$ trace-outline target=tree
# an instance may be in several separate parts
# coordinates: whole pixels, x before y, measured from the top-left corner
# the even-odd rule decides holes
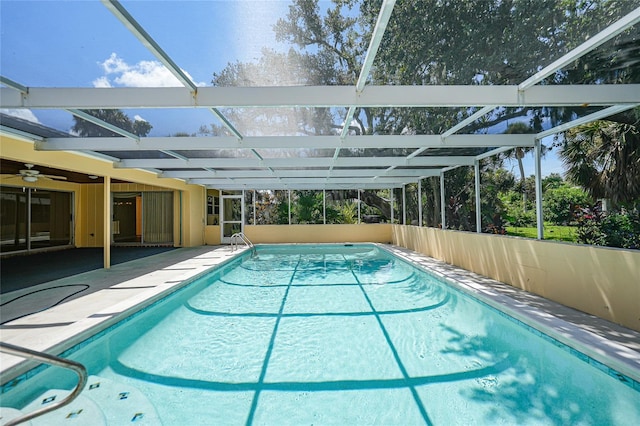
[[[582,186],[595,199],[603,198],[611,200],[614,205],[627,205],[640,199],[640,135],[637,125],[620,124],[602,120],[583,125],[565,132],[564,141],[559,154],[564,163],[568,180]]]
[[[552,173],[542,179],[543,194],[548,190],[558,188],[566,184],[565,183],[564,179],[561,174],[556,173]]]
[[[84,112],[110,124],[114,125],[138,136],[147,136],[152,129],[152,125],[146,121],[139,119],[130,119],[125,113],[120,110],[114,109],[97,109],[95,110],[84,110]],[[74,124],[71,130],[82,137],[112,137],[120,135],[109,130],[78,117],[74,116]]]
[[[292,214],[294,215],[296,223],[305,224],[323,223],[323,212],[322,205],[323,201],[322,192],[318,191],[304,190],[306,191],[295,191],[293,195],[295,198],[295,205],[292,201]]]
[[[547,189],[544,193],[543,210],[544,220],[556,225],[565,225],[572,224],[577,218],[577,212],[581,209],[592,205],[593,201],[589,195],[581,188],[564,183],[560,186]]]
[[[520,176],[520,183],[522,187],[522,208],[525,212],[527,208],[527,192],[525,186],[525,181],[526,177],[522,160],[527,152],[533,148],[518,147],[509,151],[505,155],[506,158],[514,158],[517,160]],[[533,129],[525,123],[521,122],[517,122],[509,125],[504,133],[507,134],[529,134],[534,133]]]
[[[632,10],[632,2],[547,0],[461,0],[449,2],[427,0],[418,2],[397,2],[384,36],[369,80],[371,84],[438,85],[465,84],[490,85],[519,83],[598,32],[600,28]],[[309,0],[294,0],[285,19],[279,20],[275,26],[277,40],[293,46],[286,52],[264,51],[261,59],[255,64],[230,64],[222,72],[214,74],[213,83],[217,85],[255,85],[256,75],[268,82],[284,81],[297,84],[353,85],[359,76],[371,35],[379,13],[381,1],[334,0],[328,5]],[[278,111],[267,119],[260,110],[250,120],[264,130],[274,123],[296,123],[292,130],[308,134],[326,134],[348,126],[352,134],[438,134],[475,112],[477,108],[356,108],[352,123],[343,123],[346,112],[345,108],[324,109],[315,124],[302,123]],[[521,121],[537,133],[546,119],[553,125],[576,116],[576,109],[528,108],[496,108],[493,112],[462,129],[462,133],[501,132],[509,120]],[[458,206],[469,205],[469,182],[458,177],[469,174],[461,168],[447,173],[449,215],[457,217],[463,212]],[[602,57],[587,57],[581,67],[556,73],[540,84],[562,84],[594,78],[591,63],[601,61]],[[427,211],[428,223],[433,223],[438,215],[437,179],[426,179],[425,184],[433,209]],[[409,155],[413,150],[368,150],[369,155]],[[339,155],[358,155],[361,151],[342,150]],[[614,40],[614,44],[623,42],[628,34],[622,34]],[[420,155],[440,154],[437,149],[430,149]],[[617,78],[628,79],[624,71],[617,71]],[[381,211],[391,211],[385,200],[386,208],[380,203]],[[468,155],[480,154],[483,150],[475,150]],[[376,198],[362,197],[365,203]]]

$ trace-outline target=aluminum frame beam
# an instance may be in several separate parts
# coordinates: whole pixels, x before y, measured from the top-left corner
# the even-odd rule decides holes
[[[28,93],[29,89],[25,86],[10,79],[6,77],[2,76],[0,76],[0,83],[8,87],[18,91],[22,93]]]
[[[364,88],[372,66],[384,34],[392,13],[396,0],[384,0],[381,7],[372,35],[370,42],[356,86],[356,91],[361,93]]]
[[[498,86],[368,86],[366,91],[359,93],[351,86],[242,87],[201,87],[196,100],[188,89],[175,87],[147,88],[121,87],[105,89],[101,88],[51,88],[29,87],[29,93],[25,94],[11,88],[0,88],[0,108],[63,109],[120,109],[153,108],[179,108],[304,107],[408,107],[531,106],[565,106],[637,104],[640,100],[640,84],[605,84],[601,85],[569,85],[535,86],[522,93],[516,85]]]
[[[342,190],[365,189],[391,189],[399,186],[395,183],[391,184],[371,183],[364,183],[360,185],[346,184],[341,184],[328,182],[323,182],[308,184],[285,184],[274,179],[274,180],[266,183],[257,185],[253,183],[247,185],[230,182],[226,184],[222,183],[213,185],[203,184],[207,188],[226,190],[270,190],[300,190],[304,189],[311,190]]]
[[[259,185],[270,184],[276,182],[293,186],[299,184],[315,184],[319,185],[336,184],[341,184],[357,185],[361,183],[370,183],[402,185],[408,183],[417,182],[418,178],[414,178],[380,177],[375,180],[358,178],[333,178],[329,179],[321,178],[294,178],[280,179],[272,177],[267,177],[260,179],[251,178],[243,179],[214,178],[204,179],[189,179],[188,183],[223,185],[230,182],[249,186],[254,184]]]
[[[535,200],[536,210],[536,217],[537,239],[541,241],[544,237],[543,206],[542,183],[541,155],[542,149],[540,140],[537,140],[534,151],[535,189],[536,201]]]
[[[321,157],[315,158],[303,157],[301,158],[266,158],[262,160],[250,158],[193,158],[188,160],[174,159],[123,159],[114,166],[121,168],[156,168],[160,169],[171,168],[265,168],[270,167],[275,169],[282,168],[290,168],[294,169],[320,167],[330,168],[333,159],[329,157]],[[408,160],[404,157],[341,157],[336,160],[335,167],[382,167],[387,166],[424,167],[469,166],[473,164],[475,158],[471,156],[435,156],[431,157],[418,157]]]
[[[491,135],[483,134],[470,134],[468,135],[452,135],[445,140],[438,135],[367,135],[348,138],[344,141],[338,136],[284,136],[246,137],[241,141],[233,137],[143,137],[135,140],[118,137],[110,137],[48,138],[36,144],[36,150],[47,151],[76,150],[116,151],[164,150],[187,151],[201,151],[221,149],[274,149],[381,148],[471,148],[510,146],[515,147],[534,147],[536,134],[516,134],[512,135],[502,134]]]
[[[280,169],[276,170],[279,178],[332,178],[349,177],[372,178],[375,176],[384,177],[400,177],[412,180],[418,178],[434,176],[438,176],[440,172],[439,168],[431,169],[396,169],[385,174],[380,174],[380,170],[376,169],[333,169],[330,174],[326,169],[315,169],[311,170],[303,169]],[[166,170],[161,173],[159,177],[166,178],[196,179],[231,178],[271,178],[274,176],[267,169],[257,170],[245,170],[243,169],[210,171],[197,169],[189,170]]]

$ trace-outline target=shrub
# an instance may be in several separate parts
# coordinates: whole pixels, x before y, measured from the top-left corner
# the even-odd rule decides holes
[[[636,210],[604,213],[597,207],[589,209],[582,209],[578,221],[577,238],[580,243],[622,248],[640,249],[640,213]]]
[[[535,206],[531,201],[527,202],[527,210],[523,208],[522,194],[514,191],[509,191],[500,195],[500,199],[505,209],[504,218],[509,225],[517,227],[530,227],[536,225],[536,219]]]
[[[543,202],[543,213],[545,221],[558,225],[567,225],[575,222],[577,218],[576,213],[577,209],[583,206],[587,206],[592,204],[590,197],[583,189],[566,185],[562,185],[555,188],[550,188],[545,192]]]

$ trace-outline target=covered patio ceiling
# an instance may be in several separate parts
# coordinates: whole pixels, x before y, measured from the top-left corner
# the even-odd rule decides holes
[[[1,75],[0,109],[61,110],[115,132],[115,137],[39,136],[1,124],[1,131],[33,139],[37,151],[77,151],[114,162],[115,167],[145,169],[162,177],[183,179],[190,183],[223,190],[334,189],[397,188],[460,166],[473,166],[480,160],[519,147],[534,147],[544,138],[575,126],[617,114],[640,105],[640,84],[540,84],[575,61],[625,32],[633,30],[637,41],[640,7],[631,11],[517,84],[501,85],[369,85],[374,62],[395,6],[396,1],[383,1],[355,85],[228,87],[199,85],[163,48],[119,1],[102,0],[103,4],[180,83],[183,87],[35,87],[15,76]],[[221,123],[225,134],[204,136],[185,135],[141,137],[87,114],[93,109],[206,111]],[[435,134],[419,134],[409,131],[398,134],[361,134],[350,125],[359,109],[374,108],[433,108],[460,111],[457,122]],[[332,134],[307,134],[303,132],[258,131],[249,125],[240,125],[228,117],[228,111],[314,110],[324,108],[342,113],[341,127]],[[486,129],[468,131],[468,127],[482,120],[487,120],[498,110],[509,107],[524,108],[551,108],[572,107],[583,111],[562,123],[534,133],[512,134]]]

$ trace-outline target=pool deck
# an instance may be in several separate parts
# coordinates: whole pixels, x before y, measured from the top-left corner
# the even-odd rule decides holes
[[[214,266],[222,264],[240,254],[246,247],[232,252],[230,246],[204,246],[178,249],[116,265],[108,269],[100,269],[45,283],[0,295],[0,341],[39,351],[59,353],[100,330],[107,328],[129,313],[158,299],[193,280]],[[563,343],[573,342],[573,346],[598,362],[606,365],[640,383],[640,333],[558,304],[543,298],[447,264],[404,248],[390,245],[381,245],[387,250],[442,277],[452,285],[505,312],[535,329],[542,330],[551,337]],[[2,353],[0,357],[3,384],[24,373],[31,367],[20,358]]]

